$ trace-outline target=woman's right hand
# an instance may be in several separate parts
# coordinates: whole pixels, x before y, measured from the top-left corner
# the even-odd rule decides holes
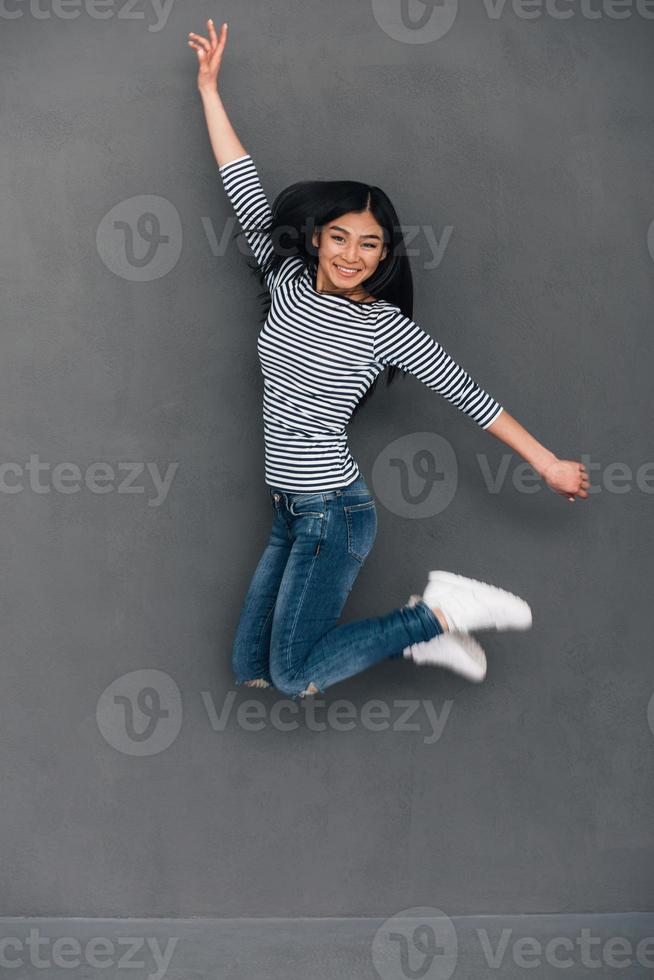
[[[227,37],[227,24],[223,23],[221,29],[220,36],[218,36],[213,22],[210,18],[207,22],[209,34],[209,40],[197,34],[190,32],[188,44],[196,50],[199,64],[197,82],[199,90],[216,90],[217,78],[219,73]]]
[[[576,497],[587,498],[590,483],[587,471],[583,463],[572,460],[555,459],[541,473],[547,484],[556,492],[568,497],[569,500],[574,501]]]

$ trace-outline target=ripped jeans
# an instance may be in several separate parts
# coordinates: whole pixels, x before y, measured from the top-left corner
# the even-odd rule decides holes
[[[405,646],[430,639],[444,631],[437,617],[423,600],[412,606],[406,605],[380,616],[338,625],[345,602],[375,540],[377,529],[377,513],[374,499],[362,475],[347,486],[322,492],[295,492],[267,486],[273,517],[271,534],[253,576],[244,601],[233,644],[232,663],[236,684],[261,679],[292,698],[302,697],[311,683],[321,694],[328,686],[354,675],[387,658],[402,658]]]

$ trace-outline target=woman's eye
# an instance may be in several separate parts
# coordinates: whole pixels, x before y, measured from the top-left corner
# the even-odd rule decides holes
[[[331,236],[333,241],[339,242],[343,242],[344,240],[343,236],[335,235],[335,234]],[[374,243],[367,242],[363,243],[366,248],[371,249],[376,249],[376,244]]]

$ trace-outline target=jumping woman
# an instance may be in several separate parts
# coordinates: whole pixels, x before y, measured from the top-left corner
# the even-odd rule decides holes
[[[523,457],[553,490],[571,499],[588,496],[589,477],[582,463],[559,459],[528,432],[412,319],[413,295],[411,273],[398,217],[390,200],[381,188],[350,180],[296,182],[280,193],[270,208],[253,159],[236,136],[218,92],[217,80],[227,39],[226,23],[218,35],[212,20],[207,21],[208,38],[190,32],[188,43],[198,54],[198,81],[211,143],[222,182],[253,255],[269,307],[256,343],[264,382],[263,407],[266,485],[272,512],[272,530],[245,597],[233,644],[232,663],[236,684],[275,688],[294,699],[323,692],[330,686],[391,657],[444,667],[477,683],[486,676],[486,657],[472,630],[528,629],[532,622],[531,607],[521,598],[495,586],[448,571],[430,570],[426,589],[386,615],[338,625],[345,602],[374,542],[377,529],[376,502],[347,446],[346,425],[388,365],[388,384],[398,370],[411,373]]]

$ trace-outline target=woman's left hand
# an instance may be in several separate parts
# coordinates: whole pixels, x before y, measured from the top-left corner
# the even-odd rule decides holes
[[[569,460],[562,460],[558,459],[548,465],[541,474],[547,483],[554,491],[566,496],[573,502],[577,496],[584,498],[588,497],[589,477],[584,465],[580,462]]]

